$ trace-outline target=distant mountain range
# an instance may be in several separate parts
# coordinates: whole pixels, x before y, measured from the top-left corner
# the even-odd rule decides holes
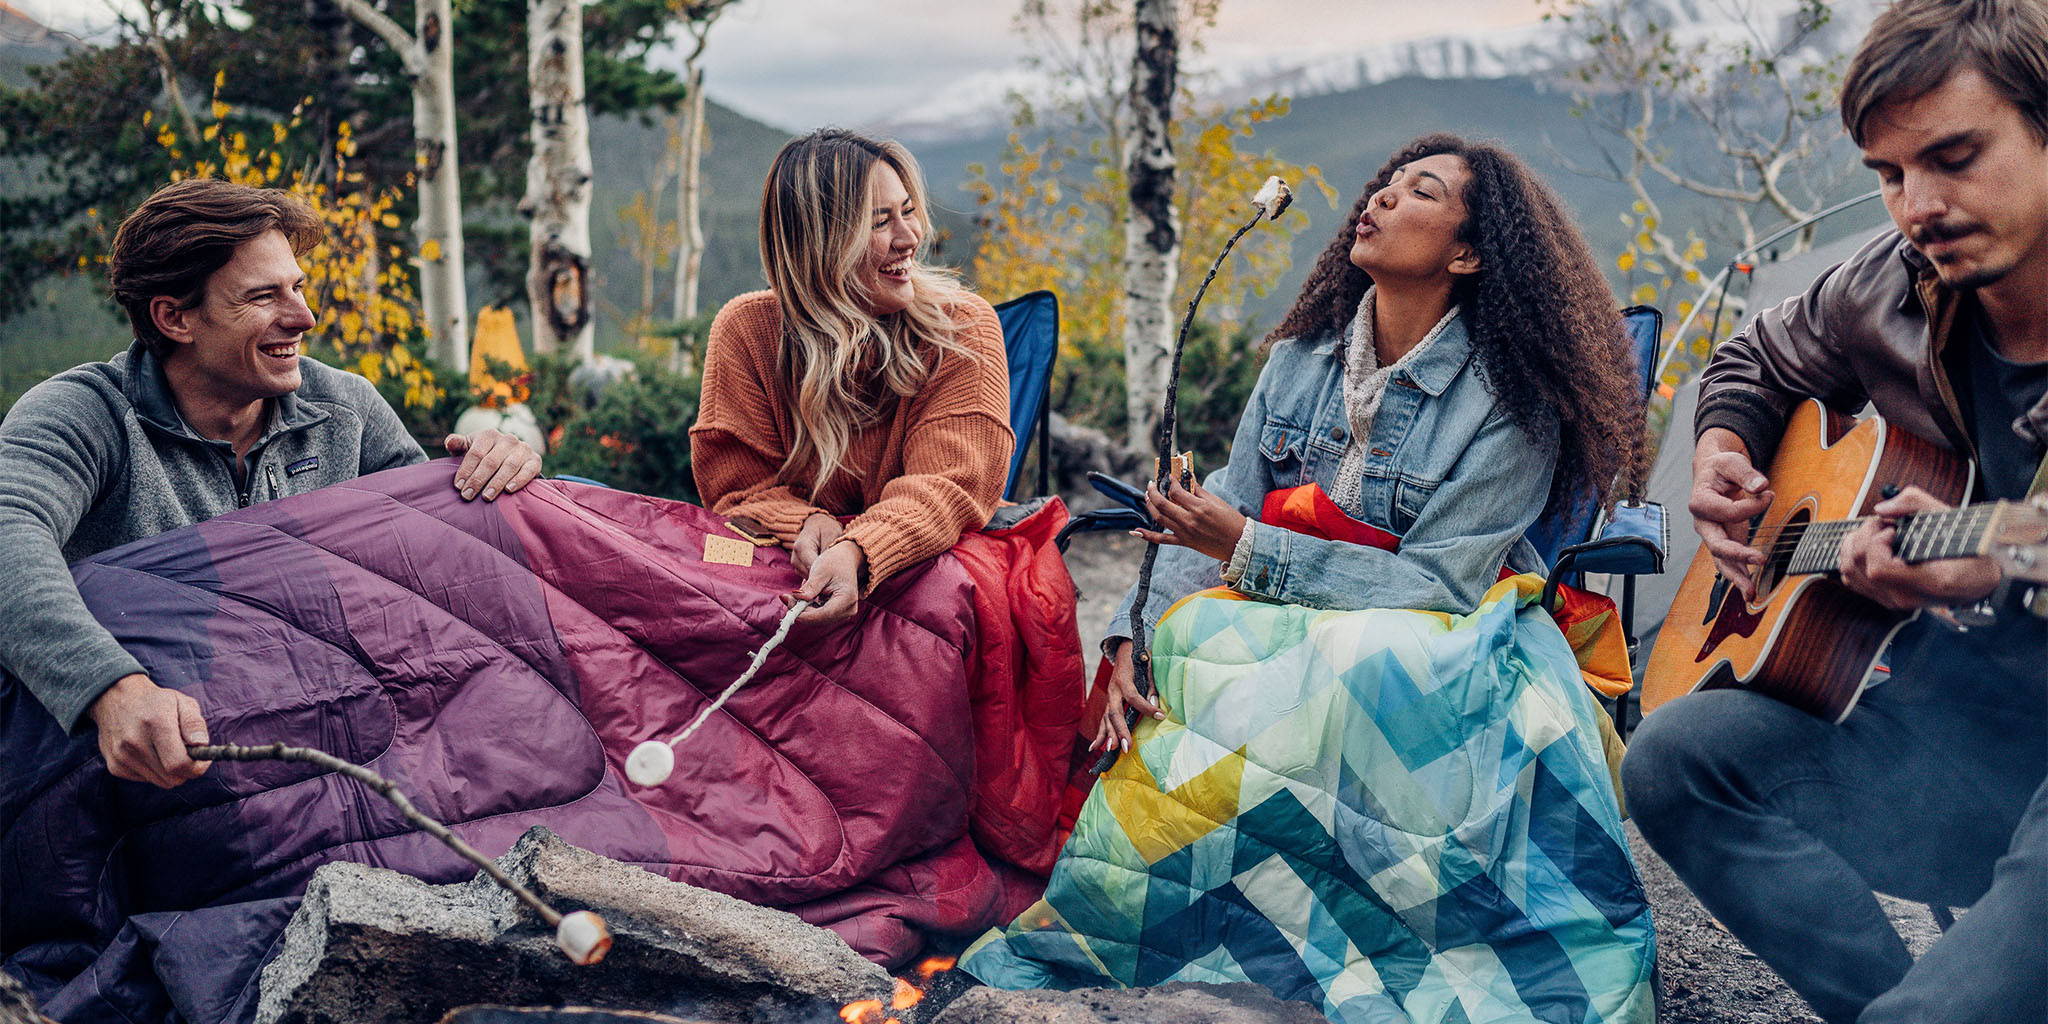
[[[1352,91],[1401,78],[1452,79],[1551,78],[1582,54],[1581,27],[1549,18],[1540,22],[1391,41],[1304,60],[1273,58],[1194,70],[1203,102],[1237,103],[1252,97],[1279,94],[1299,99]],[[1012,92],[1043,93],[1054,86],[1020,68],[989,69],[962,81],[883,128],[908,142],[940,142],[976,136],[1008,126],[1007,99]],[[1671,26],[1680,45],[1704,43],[1726,45],[1758,37],[1782,38],[1801,10],[1801,0],[1633,0],[1631,14],[1639,23]],[[1848,50],[1863,33],[1878,6],[1873,0],[1847,0],[1836,5],[1831,21],[1808,37],[1806,48],[1792,56],[1805,59]]]

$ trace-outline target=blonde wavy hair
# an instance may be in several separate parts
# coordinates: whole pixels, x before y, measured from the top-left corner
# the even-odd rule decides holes
[[[796,395],[793,442],[782,472],[786,479],[813,465],[812,496],[838,471],[856,432],[880,420],[896,401],[915,395],[946,356],[974,357],[955,337],[962,326],[949,311],[966,293],[955,272],[919,262],[926,248],[922,240],[911,265],[912,300],[905,310],[879,317],[872,315],[860,272],[868,251],[873,173],[884,163],[896,171],[908,191],[923,238],[931,237],[924,183],[914,157],[899,144],[829,127],[791,141],[777,154],[763,187],[759,235],[763,269],[781,311],[781,338],[776,368],[784,386]]]

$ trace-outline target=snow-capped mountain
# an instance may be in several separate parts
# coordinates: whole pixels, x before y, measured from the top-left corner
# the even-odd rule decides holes
[[[1271,59],[1189,70],[1205,97],[1228,102],[1277,93],[1301,98],[1356,89],[1397,78],[1490,79],[1519,76],[1545,77],[1577,62],[1585,51],[1581,26],[1553,19],[1528,24],[1401,40],[1302,61]],[[1006,99],[1013,92],[1045,94],[1059,87],[1019,67],[986,70],[964,79],[883,129],[909,142],[938,141],[988,134],[1007,124]],[[1670,26],[1678,45],[1712,44],[1720,48],[1745,39],[1766,46],[1791,33],[1802,11],[1802,0],[1629,0],[1632,22]],[[1833,19],[1809,36],[1801,58],[1851,49],[1878,9],[1877,0],[1851,0],[1833,4]]]

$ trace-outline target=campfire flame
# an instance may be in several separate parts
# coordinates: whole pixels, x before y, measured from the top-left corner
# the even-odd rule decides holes
[[[895,978],[893,994],[885,1007],[890,1010],[904,1010],[916,1006],[925,996],[925,989],[936,975],[952,969],[958,961],[953,957],[930,957],[919,963],[908,978]],[[897,1016],[884,1016],[885,1003],[879,999],[866,999],[847,1003],[838,1012],[840,1019],[847,1024],[902,1024]]]
[[[857,1000],[844,1005],[839,1011],[839,1016],[845,1024],[879,1024],[878,1018],[883,1008],[883,1002],[878,999]]]

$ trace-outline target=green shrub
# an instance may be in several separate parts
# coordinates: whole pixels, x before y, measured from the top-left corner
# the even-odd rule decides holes
[[[551,451],[546,457],[546,473],[590,477],[618,489],[693,502],[698,500],[691,471],[688,430],[696,418],[700,380],[696,374],[676,374],[643,359],[636,374],[611,384],[593,408],[553,424],[542,421],[550,436]],[[542,394],[537,380],[536,399]]]

